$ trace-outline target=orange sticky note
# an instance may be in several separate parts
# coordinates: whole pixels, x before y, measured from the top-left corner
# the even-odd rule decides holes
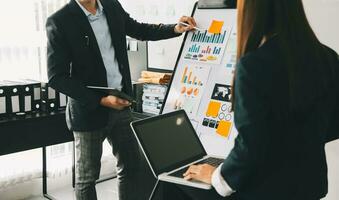
[[[208,117],[212,117],[214,118],[218,116],[221,105],[221,103],[219,102],[211,101],[209,104],[208,109],[206,113],[207,118]]]
[[[217,34],[221,33],[224,22],[225,21],[221,21],[213,20],[209,28],[208,32],[213,34]]]
[[[222,120],[223,121],[220,121],[217,129],[217,133],[220,135],[224,137],[228,137],[228,136],[230,132],[232,123],[231,122]]]

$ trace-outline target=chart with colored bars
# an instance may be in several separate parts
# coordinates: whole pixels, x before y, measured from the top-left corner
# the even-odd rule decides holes
[[[226,66],[229,69],[233,69],[235,68],[237,57],[236,59],[237,51],[237,47],[236,49],[237,41],[237,33],[235,28],[233,28],[228,40],[227,45],[225,52]]]
[[[225,31],[221,34],[222,33],[216,34],[209,34],[207,30],[204,32],[202,32],[198,31],[193,33],[191,40],[191,42],[211,43],[222,44],[224,43],[226,34],[226,31]]]
[[[207,31],[208,30],[201,32],[202,31],[197,31],[191,34],[190,43],[186,52],[184,55],[184,59],[199,62],[215,64],[220,64],[224,53],[227,39],[229,35],[229,33],[228,29],[220,33],[216,34],[212,34]]]
[[[185,67],[181,82],[181,83],[190,85],[199,86],[203,86],[203,84],[200,79],[199,81],[197,78],[197,76],[194,76],[194,79],[192,73],[194,72],[190,71],[189,74],[187,74],[188,70],[188,67]]]
[[[188,52],[193,53],[199,53],[200,51],[201,45],[200,45],[195,44],[191,46]],[[211,50],[212,50],[210,46],[207,46],[206,49],[202,49],[201,53],[204,54],[211,54]],[[217,55],[219,55],[221,52],[221,47],[214,47],[213,50],[212,54]]]
[[[192,66],[194,67],[186,66],[182,68],[181,67],[182,71],[178,77],[177,75],[177,80],[174,80],[173,83],[177,89],[177,91],[170,94],[167,99],[174,103],[170,106],[165,105],[164,112],[171,112],[171,111],[184,109],[189,116],[192,117],[196,116],[205,87],[205,85],[208,79],[211,67]]]

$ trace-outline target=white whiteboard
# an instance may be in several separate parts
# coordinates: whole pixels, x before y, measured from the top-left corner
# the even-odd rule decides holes
[[[181,37],[173,38],[168,40],[154,41],[150,41],[148,44],[148,64],[149,68],[153,68],[163,70],[173,70],[175,66],[175,62],[178,56],[179,50],[184,37],[180,36]],[[160,20],[161,23],[166,23],[170,24],[177,23],[180,17],[184,15],[189,16],[191,15],[192,10],[194,6],[195,0],[175,0],[161,1],[157,0],[160,9],[158,15],[152,20]]]
[[[194,15],[198,27],[205,30],[208,29],[213,19],[224,22],[220,36],[197,31],[188,33],[175,70],[172,81],[162,113],[167,113],[175,110],[184,109],[188,115],[200,138],[208,154],[226,157],[234,145],[234,139],[238,135],[233,123],[233,113],[230,112],[230,88],[232,81],[234,68],[236,60],[236,9],[196,9]],[[206,36],[210,37],[205,40]],[[211,52],[205,54],[203,52]]]

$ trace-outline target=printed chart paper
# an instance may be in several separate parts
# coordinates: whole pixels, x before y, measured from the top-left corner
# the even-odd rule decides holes
[[[222,60],[224,53],[229,34],[230,34],[230,29],[224,29],[221,33],[217,34],[209,33],[207,30],[203,31],[196,31],[190,34],[191,38],[188,38],[189,42],[188,47],[184,53],[184,59],[187,60],[203,63],[216,64],[220,64]]]
[[[237,60],[237,33],[235,27],[233,27],[231,34],[227,43],[225,55],[226,61],[226,67],[233,70],[235,67]]]
[[[199,131],[205,134],[214,135],[223,138],[228,138],[231,134],[233,126],[233,114],[231,104],[231,85],[215,84],[210,99],[207,104],[201,106],[205,106],[204,113],[202,121],[200,125]]]
[[[178,74],[173,81],[172,86],[174,90],[169,94],[168,98],[168,102],[172,102],[165,105],[164,112],[169,112],[184,109],[191,119],[196,116],[200,103],[203,94],[205,89],[205,86],[207,82],[211,68],[204,66],[205,67],[199,66],[186,66],[181,68],[181,72],[177,71]]]

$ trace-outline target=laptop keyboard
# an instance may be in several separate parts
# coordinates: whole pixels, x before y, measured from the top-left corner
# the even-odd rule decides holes
[[[214,166],[214,167],[218,167],[222,162],[223,164],[224,159],[220,159],[211,157],[207,158],[206,159],[196,163],[194,165],[204,164],[208,164]],[[181,178],[183,178],[183,174],[187,171],[189,167],[186,167],[173,173],[168,175]]]

